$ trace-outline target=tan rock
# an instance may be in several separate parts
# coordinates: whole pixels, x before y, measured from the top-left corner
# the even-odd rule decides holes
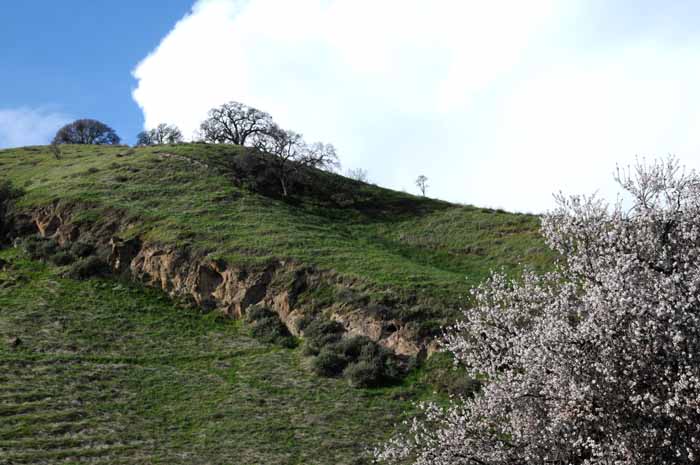
[[[32,218],[40,234],[55,237],[62,243],[75,241],[85,232],[102,244],[108,244],[111,248],[110,264],[116,272],[129,274],[134,278],[148,285],[160,288],[172,296],[191,298],[198,305],[208,310],[214,309],[232,317],[240,318],[251,305],[264,304],[278,313],[281,320],[295,336],[299,336],[298,323],[305,313],[305,309],[297,304],[297,297],[309,289],[331,285],[348,287],[353,284],[347,280],[342,282],[336,273],[299,265],[289,261],[278,261],[261,268],[242,268],[192,254],[188,251],[153,243],[143,243],[137,239],[123,240],[118,237],[120,226],[117,215],[88,231],[83,231],[70,222],[70,209],[53,207],[38,210]],[[347,304],[336,304],[324,310],[331,318],[344,324],[348,336],[364,335],[401,355],[418,355],[435,352],[436,348],[430,341],[420,341],[399,321],[382,319],[375,314],[369,314],[364,308],[353,308]],[[126,229],[126,224],[120,227]]]

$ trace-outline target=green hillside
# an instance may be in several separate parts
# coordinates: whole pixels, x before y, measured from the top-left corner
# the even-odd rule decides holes
[[[32,260],[22,247],[0,249],[0,465],[25,463],[302,464],[361,464],[363,453],[389,436],[398,422],[413,412],[413,401],[472,391],[474,384],[452,372],[450,361],[441,355],[431,357],[390,387],[367,389],[351,387],[345,379],[317,377],[303,345],[287,349],[252,338],[250,326],[172,300],[158,290],[148,289],[116,276],[78,280],[67,278],[68,267]],[[543,270],[553,261],[538,234],[537,217],[449,203],[380,188],[321,171],[307,171],[292,188],[292,195],[284,198],[256,156],[237,146],[187,144],[144,148],[96,146],[63,146],[58,160],[43,146],[0,151],[0,181],[8,180],[24,194],[16,200],[17,211],[29,213],[48,206],[70,212],[72,222],[110,233],[116,223],[121,238],[171,246],[234,265],[256,267],[280,259],[327,271],[343,283],[344,295],[335,286],[316,287],[309,305],[321,307],[342,299],[354,299],[360,306],[404,309],[391,317],[419,320],[431,329],[454,318],[460,306],[468,305],[468,291],[497,267],[515,274],[525,264]]]
[[[63,278],[58,268],[29,260],[17,249],[5,249],[0,256],[7,264],[0,267],[0,465],[76,463],[129,464],[351,464],[374,443],[386,438],[395,423],[412,407],[406,399],[420,399],[428,389],[415,380],[398,387],[368,390],[353,389],[344,380],[320,378],[312,374],[300,349],[290,350],[258,343],[243,326],[174,305],[161,293],[113,280],[97,279],[79,281]]]
[[[0,171],[26,192],[19,205],[27,209],[58,201],[82,204],[82,219],[86,222],[104,218],[105,211],[117,209],[133,218],[129,234],[164,243],[189,246],[233,263],[262,263],[271,258],[290,259],[328,269],[359,280],[372,292],[389,289],[420,301],[437,299],[447,305],[459,305],[462,296],[497,266],[515,272],[523,262],[535,267],[546,266],[550,259],[538,234],[537,217],[469,206],[461,206],[384,189],[327,173],[314,172],[296,188],[291,199],[276,197],[275,184],[242,174],[235,161],[242,159],[245,149],[236,146],[189,144],[135,149],[101,146],[64,146],[61,160],[55,160],[44,146],[0,151]]]

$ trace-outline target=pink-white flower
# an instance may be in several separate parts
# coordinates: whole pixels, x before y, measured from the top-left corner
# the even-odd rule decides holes
[[[682,171],[674,158],[647,166],[638,165],[631,173],[618,171],[617,180],[633,199],[631,208],[620,202],[611,207],[597,197],[557,197],[558,207],[542,219],[542,232],[548,244],[562,257],[553,272],[541,275],[527,271],[516,282],[499,273],[473,291],[477,305],[464,311],[464,320],[445,331],[444,346],[472,374],[489,380],[474,398],[454,400],[447,408],[429,403],[422,405],[422,416],[411,423],[407,434],[400,435],[375,452],[378,461],[415,463],[419,465],[494,464],[694,464],[700,452],[700,236],[700,177]]]

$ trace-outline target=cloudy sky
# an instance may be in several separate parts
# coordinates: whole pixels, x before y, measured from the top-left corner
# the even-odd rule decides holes
[[[105,106],[98,107],[115,128],[132,132],[122,136],[132,142],[138,127],[166,122],[178,124],[186,134],[192,133],[211,107],[235,99],[271,113],[279,124],[304,134],[307,139],[334,143],[345,168],[366,168],[372,181],[385,186],[415,192],[414,179],[421,173],[429,177],[428,195],[459,202],[538,213],[552,207],[552,192],[616,194],[611,175],[617,164],[627,165],[639,157],[653,158],[674,154],[688,167],[700,167],[700,3],[687,1],[532,0],[528,1],[382,0],[202,0],[195,3],[156,1],[149,11],[139,12],[138,2],[124,2],[134,13],[131,24],[116,31],[94,31],[111,47],[129,47],[120,56],[130,67],[113,71],[108,80],[119,79],[119,92],[108,92],[131,109],[113,113]],[[18,124],[12,112],[22,111],[52,124],[25,122],[23,127],[36,127],[37,142],[59,120],[84,110],[56,99],[8,106],[0,99],[0,145],[27,144],[27,138],[8,137],[8,124]],[[139,30],[160,12],[148,34]],[[122,85],[128,86],[132,95],[124,95]]]
[[[101,120],[112,126],[125,141],[133,143],[144,122],[141,110],[130,96],[137,83],[130,74],[135,66],[151,51],[193,4],[193,0],[122,0],[116,1],[74,0],[0,1],[0,122],[0,148],[48,143],[60,126],[75,119],[87,117]]]

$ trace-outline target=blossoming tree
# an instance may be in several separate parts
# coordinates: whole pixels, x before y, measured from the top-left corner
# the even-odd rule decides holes
[[[488,380],[475,398],[454,399],[448,407],[423,403],[421,416],[410,424],[409,429],[375,452],[378,461],[437,465],[474,464],[676,464],[700,462],[700,177],[682,170],[672,158],[617,174],[617,180],[630,195],[632,203],[619,201],[612,207],[594,197],[557,197],[558,207],[542,219],[542,231],[548,244],[563,257],[554,271],[540,276],[529,272],[515,282],[498,273],[474,291],[477,307],[464,312],[464,321],[445,331],[444,346],[472,373]]]

